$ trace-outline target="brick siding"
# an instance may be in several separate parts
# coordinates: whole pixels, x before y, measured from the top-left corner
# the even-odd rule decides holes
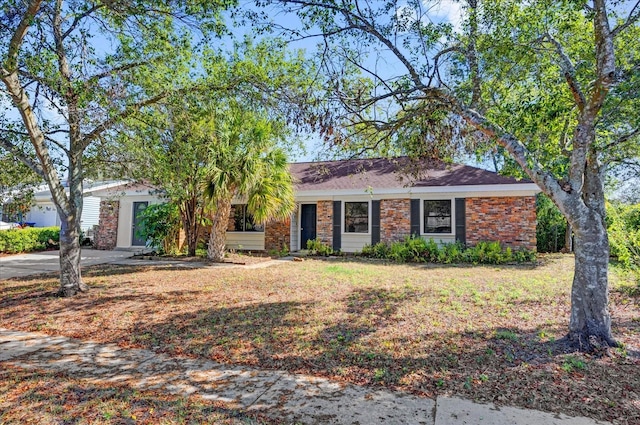
[[[380,205],[380,240],[384,242],[389,242],[398,241],[403,239],[410,234],[411,230],[410,213],[410,199],[391,199],[387,200],[381,200]]]
[[[318,239],[323,243],[332,246],[333,242],[333,201],[318,201],[317,206],[317,226],[316,230]]]
[[[272,221],[265,224],[265,250],[268,251],[274,250],[281,251],[285,245],[290,249],[290,222],[291,224],[290,218],[280,221]]]
[[[94,236],[94,245],[96,249],[103,250],[111,250],[115,248],[117,244],[118,222],[120,201],[106,200],[102,200],[100,204],[99,223]]]
[[[500,241],[506,246],[517,248],[521,247],[536,251],[536,216],[535,197],[508,197],[466,198],[466,240],[468,245],[474,245],[481,241]]]

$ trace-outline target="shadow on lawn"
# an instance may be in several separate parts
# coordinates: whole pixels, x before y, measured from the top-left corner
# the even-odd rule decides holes
[[[171,354],[185,354],[232,364],[247,364],[255,367],[318,375],[365,385],[376,385],[407,390],[421,395],[457,394],[474,399],[599,418],[609,420],[613,411],[608,398],[603,396],[603,391],[616,393],[617,411],[640,419],[640,414],[633,416],[634,393],[621,393],[615,388],[636,388],[639,382],[636,372],[637,365],[631,361],[617,365],[615,369],[594,359],[570,351],[562,341],[540,340],[539,329],[495,328],[473,333],[437,332],[427,333],[418,338],[407,336],[383,337],[389,327],[406,326],[395,319],[406,295],[401,291],[374,289],[361,289],[353,292],[343,300],[346,314],[339,320],[328,320],[316,327],[305,313],[314,303],[281,302],[252,304],[239,307],[206,309],[174,316],[164,323],[141,324],[133,331],[135,343]],[[563,330],[546,327],[545,331],[559,333]],[[590,399],[590,404],[581,403],[581,399]]]
[[[107,423],[202,423],[253,424],[264,423],[258,416],[227,408],[221,402],[208,402],[203,400],[140,390],[124,384],[97,384],[78,380],[84,378],[94,378],[77,373],[72,377],[62,372],[43,372],[23,369],[13,366],[5,368],[0,375],[4,382],[0,384],[0,392],[3,396],[2,411],[0,415],[0,422],[13,423],[21,423],[41,420],[47,418],[57,423],[74,424],[97,421]]]
[[[240,307],[214,308],[173,315],[170,320],[160,323],[138,323],[131,334],[132,342],[150,348],[177,354],[187,354],[233,363],[243,363],[262,367],[345,377],[369,384],[401,385],[406,376],[420,371],[421,375],[419,387],[428,386],[430,391],[436,389],[438,379],[432,376],[448,375],[457,376],[470,370],[499,369],[529,363],[541,364],[555,361],[554,356],[568,352],[567,347],[560,342],[541,342],[538,329],[514,329],[496,328],[474,333],[430,332],[417,337],[412,332],[412,324],[398,322],[395,316],[407,298],[416,295],[409,289],[392,290],[376,288],[354,290],[343,301],[344,313],[339,321],[329,318],[322,324],[310,324],[305,310],[313,308],[314,303],[286,302],[252,304]],[[387,329],[396,329],[409,327],[399,334],[388,337],[384,335]],[[407,348],[411,355],[401,355]],[[419,346],[426,351],[415,351]]]
[[[66,320],[78,320],[81,338],[91,337],[92,331],[104,341],[137,346],[163,352],[216,360],[221,363],[250,365],[254,367],[320,375],[361,384],[399,388],[430,396],[438,393],[459,394],[478,400],[502,402],[526,407],[577,414],[585,414],[572,398],[590,400],[591,416],[611,420],[603,412],[622,409],[633,409],[634,391],[614,392],[612,388],[640,388],[636,362],[624,360],[612,366],[585,358],[590,365],[583,371],[579,362],[564,364],[568,349],[561,340],[553,341],[541,334],[563,335],[565,328],[557,324],[545,324],[544,328],[490,327],[475,332],[439,331],[423,327],[419,332],[420,317],[403,314],[403,309],[419,296],[411,287],[379,288],[356,288],[341,298],[330,302],[330,309],[319,300],[269,302],[257,291],[255,300],[226,300],[232,305],[218,304],[209,308],[199,301],[206,291],[194,290],[144,292],[144,288],[133,285],[130,293],[109,294],[109,287],[104,293],[90,292],[90,296],[50,303],[14,298],[0,308],[0,319],[12,320],[11,311],[37,311],[41,322],[57,315],[58,329],[62,330]],[[617,333],[633,332],[637,324],[631,320],[615,323]],[[131,324],[121,325],[117,320],[130,311],[132,316]],[[640,420],[637,410],[626,413]],[[618,404],[615,409],[608,404],[612,399]],[[21,327],[30,319],[25,313]],[[612,393],[603,398],[604,390]]]

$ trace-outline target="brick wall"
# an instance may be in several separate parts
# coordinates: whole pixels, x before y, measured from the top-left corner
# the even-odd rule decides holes
[[[318,201],[317,206],[317,225],[316,230],[318,239],[323,243],[331,246],[333,243],[333,201]]]
[[[403,239],[410,234],[411,229],[410,214],[410,199],[390,199],[388,200],[381,200],[380,205],[380,241],[387,242],[398,241]]]
[[[106,200],[102,200],[100,204],[99,223],[94,236],[94,245],[96,249],[105,250],[110,250],[115,248],[117,244],[118,221],[120,201]]]
[[[466,198],[466,240],[469,245],[473,245],[481,241],[500,241],[505,245],[514,248],[523,247],[530,250],[536,250],[536,218],[535,197],[503,197],[481,198]]]
[[[265,251],[276,250],[281,251],[285,245],[290,249],[290,218],[280,221],[272,221],[265,224]]]

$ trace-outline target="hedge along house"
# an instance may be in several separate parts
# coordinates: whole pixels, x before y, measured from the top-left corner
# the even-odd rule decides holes
[[[396,241],[414,235],[442,243],[458,241],[470,245],[483,241],[499,241],[509,247],[536,250],[536,226],[535,195],[541,190],[533,183],[502,176],[489,171],[463,165],[413,163],[407,158],[391,159],[364,159],[291,164],[291,172],[296,180],[296,209],[288,220],[261,225],[255,224],[241,200],[234,200],[227,230],[227,248],[257,251],[289,249],[295,251],[306,248],[307,241],[316,239],[342,252],[358,252],[367,244]],[[102,249],[143,247],[144,241],[135,238],[136,211],[151,203],[163,201],[146,188],[132,186],[115,196],[112,190],[104,194],[96,245]]]

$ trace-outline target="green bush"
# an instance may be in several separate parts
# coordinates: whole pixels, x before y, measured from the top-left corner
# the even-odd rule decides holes
[[[422,238],[408,237],[401,241],[389,243],[380,242],[374,245],[366,245],[359,254],[366,257],[392,260],[399,263],[412,262],[427,262],[448,264],[457,263],[490,264],[518,263],[535,261],[536,256],[534,252],[523,249],[513,250],[509,247],[503,248],[499,242],[480,242],[472,247],[466,247],[458,242],[439,245],[432,239],[426,240]]]
[[[551,200],[550,198],[543,194],[538,194],[536,198],[537,225],[536,229],[537,247],[537,252],[559,252],[565,245],[566,220],[555,204]]]
[[[28,228],[4,230],[0,231],[0,252],[5,253],[20,253],[44,250],[56,246],[59,242],[59,235],[60,229],[56,227],[38,228],[32,227],[26,227]]]
[[[177,244],[181,223],[179,211],[176,205],[168,203],[150,205],[140,214],[140,228],[137,233],[139,237],[149,241],[150,246],[161,254],[178,254],[178,248]]]
[[[332,255],[334,252],[332,247],[328,245],[323,243],[319,238],[314,240],[307,240],[307,249],[311,255],[315,255],[326,256]]]
[[[617,260],[619,264],[625,268],[632,268],[636,269],[640,268],[640,204],[631,205],[620,203],[607,204],[607,223],[611,257]]]
[[[365,245],[361,253],[363,256],[380,259],[385,259],[389,257],[390,247],[387,243],[380,242],[373,245]]]

